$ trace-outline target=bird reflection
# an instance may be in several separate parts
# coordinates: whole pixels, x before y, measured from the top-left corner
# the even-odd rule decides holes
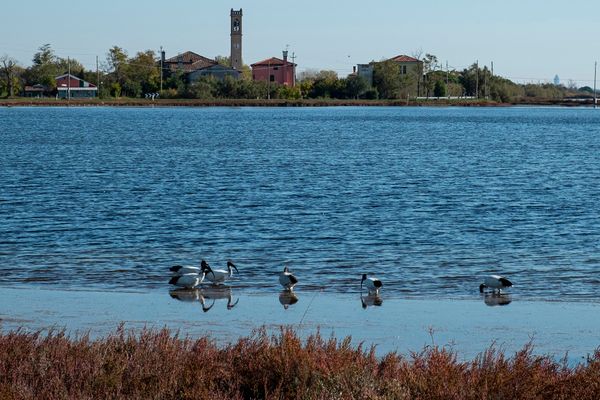
[[[233,303],[233,295],[230,287],[217,286],[219,287],[211,286],[212,287],[207,287],[192,289],[176,289],[169,292],[171,297],[180,301],[187,302],[199,301],[204,312],[208,312],[215,304],[216,300],[223,299],[227,299],[227,311],[232,309],[239,303],[239,298]]]
[[[361,296],[361,300],[362,308],[366,309],[370,306],[381,306],[383,302],[382,298],[378,294],[374,293],[370,293],[369,295],[365,296]]]
[[[282,290],[279,295],[279,303],[283,305],[284,309],[288,309],[290,305],[296,304],[299,300],[297,295],[292,291],[288,290]]]
[[[488,306],[503,306],[507,305],[511,303],[512,299],[510,294],[500,293],[488,293],[483,296],[484,299],[484,303]]]

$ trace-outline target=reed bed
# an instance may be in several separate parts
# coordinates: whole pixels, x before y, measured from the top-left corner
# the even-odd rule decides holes
[[[20,330],[0,334],[0,399],[579,399],[600,399],[600,351],[596,351],[584,364],[572,367],[549,356],[534,355],[531,343],[510,356],[492,346],[471,361],[460,361],[456,352],[440,346],[430,346],[406,356],[392,353],[376,358],[375,349],[352,344],[350,339],[323,338],[317,333],[303,340],[291,328],[282,328],[278,333],[270,334],[264,329],[229,345],[220,346],[209,338],[192,339],[166,330],[127,331],[122,325],[112,335],[95,341],[86,335],[72,338],[63,331],[47,332],[28,332]]]

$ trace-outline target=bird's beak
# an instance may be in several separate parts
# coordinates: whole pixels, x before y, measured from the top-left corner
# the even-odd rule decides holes
[[[229,265],[234,269],[235,269],[236,273],[240,274],[239,273],[239,272],[237,268],[233,263],[234,262],[229,261],[228,264]]]

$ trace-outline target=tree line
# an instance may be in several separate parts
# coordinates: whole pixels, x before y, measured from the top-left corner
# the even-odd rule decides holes
[[[249,66],[244,66],[240,79],[226,78],[221,80],[208,76],[191,82],[183,72],[164,68],[161,76],[158,54],[151,50],[138,52],[131,56],[123,49],[117,46],[110,48],[97,71],[87,69],[76,59],[58,57],[50,44],[45,44],[33,55],[31,67],[23,67],[13,58],[7,55],[0,57],[0,97],[12,97],[21,95],[26,85],[42,84],[50,93],[56,86],[55,78],[70,70],[72,74],[96,85],[99,89],[98,95],[102,98],[143,97],[148,93],[159,93],[164,98],[215,99],[224,98],[249,99],[273,98],[288,99],[317,99],[321,98],[342,99],[404,99],[418,97],[472,97],[502,102],[516,101],[525,98],[561,99],[570,96],[589,94],[585,87],[578,91],[574,85],[534,84],[519,84],[493,74],[486,66],[482,68],[476,63],[462,70],[445,71],[439,66],[436,55],[427,54],[423,57],[417,56],[422,62],[407,74],[401,74],[400,64],[391,60],[373,61],[372,83],[354,73],[341,78],[334,70],[310,70],[300,73],[295,87],[279,85],[273,82],[253,81]],[[216,57],[217,62],[228,65],[228,57]]]

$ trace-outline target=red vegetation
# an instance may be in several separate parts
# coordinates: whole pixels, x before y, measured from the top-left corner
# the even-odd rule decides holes
[[[228,346],[220,347],[208,339],[181,338],[167,331],[144,331],[137,334],[120,329],[114,334],[102,340],[92,340],[88,337],[70,338],[63,332],[44,334],[19,331],[0,334],[0,399],[298,399],[598,399],[600,391],[600,350],[585,364],[572,368],[549,357],[533,355],[531,345],[509,358],[492,347],[471,362],[459,362],[455,353],[440,347],[429,347],[406,358],[393,352],[379,359],[373,350],[351,345],[350,340],[323,339],[318,333],[303,341],[290,329],[282,329],[279,335],[269,336],[264,330]]]

